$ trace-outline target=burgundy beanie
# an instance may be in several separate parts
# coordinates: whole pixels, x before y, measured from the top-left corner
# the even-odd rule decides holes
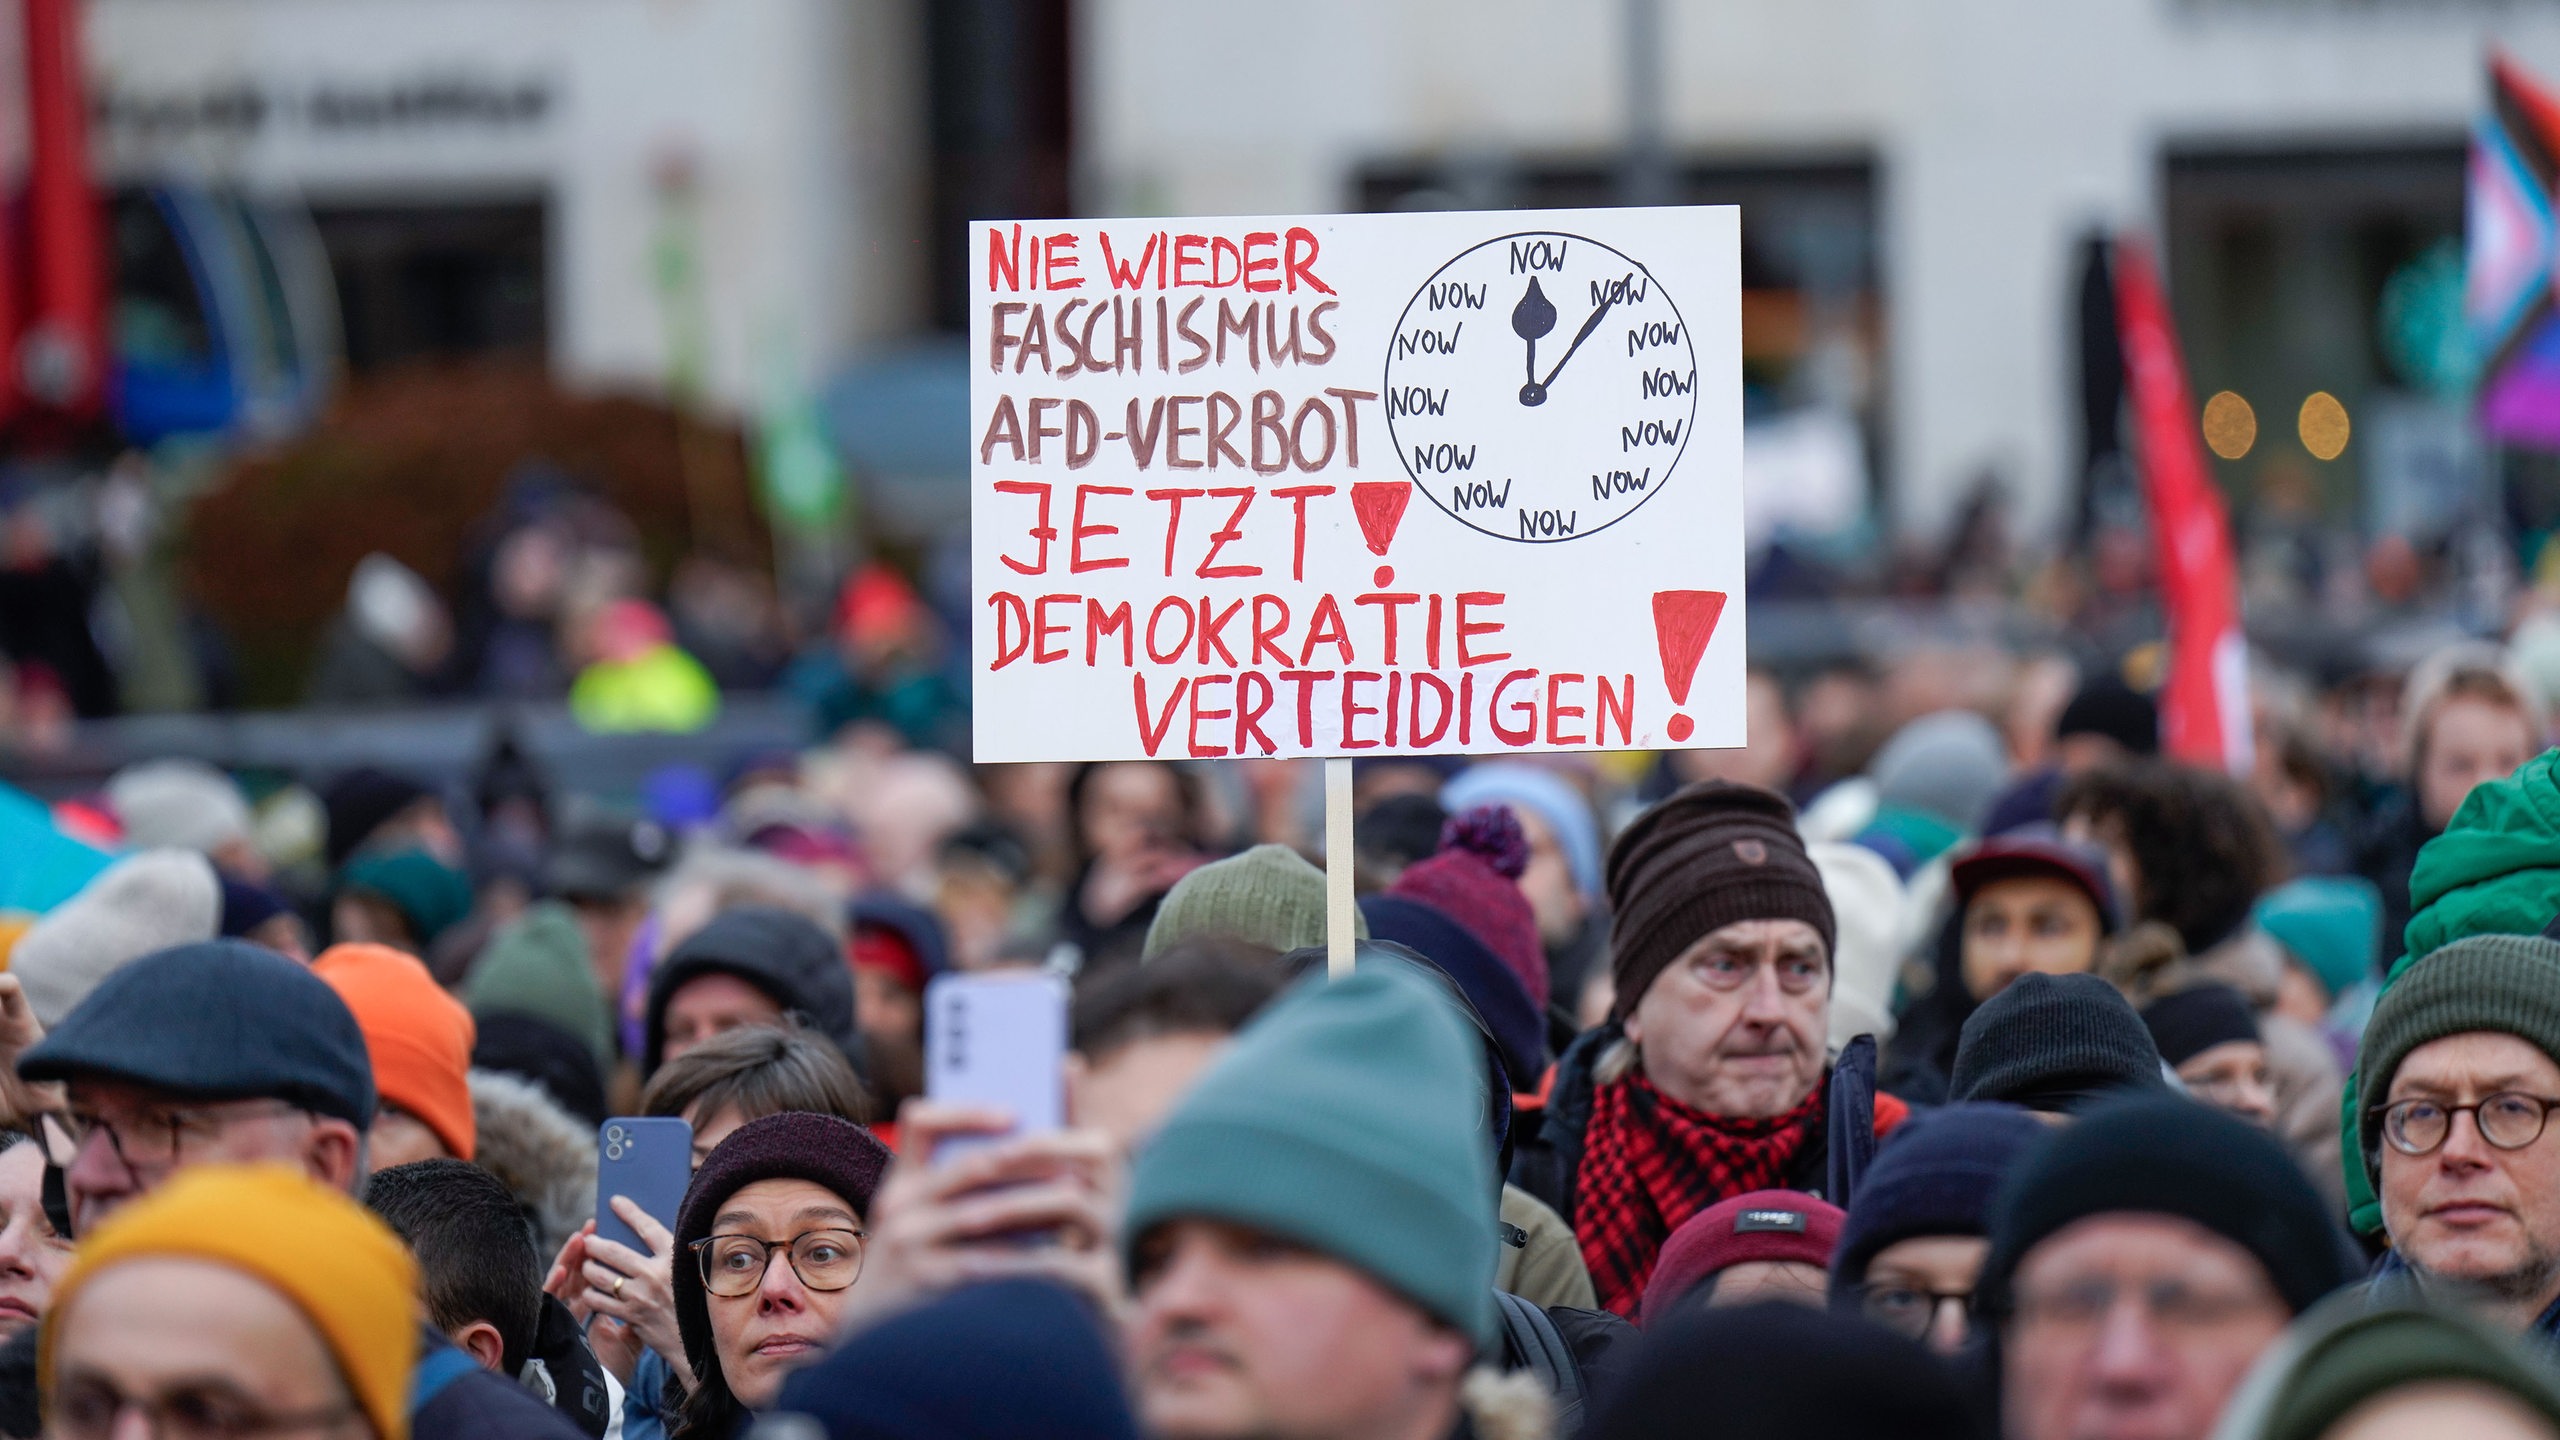
[[[1683,1297],[1726,1268],[1753,1261],[1797,1261],[1827,1270],[1845,1220],[1844,1211],[1810,1194],[1785,1190],[1762,1190],[1734,1197],[1699,1213],[1673,1230],[1664,1242],[1646,1287],[1639,1313],[1648,1323],[1668,1314]]]
[[[872,1200],[893,1156],[868,1130],[836,1116],[806,1112],[782,1112],[755,1119],[735,1130],[706,1157],[691,1179],[675,1228],[672,1282],[677,1317],[687,1359],[697,1376],[717,1375],[718,1365],[700,1268],[691,1253],[692,1244],[709,1236],[720,1207],[740,1190],[760,1180],[784,1178],[809,1180],[845,1199],[866,1223]]]
[[[1445,915],[1484,945],[1519,981],[1541,1014],[1549,1003],[1550,984],[1547,959],[1532,908],[1516,882],[1529,861],[1529,847],[1517,816],[1505,805],[1483,805],[1445,820],[1436,853],[1407,867],[1385,893],[1430,906]]]
[[[1610,959],[1617,992],[1612,1018],[1624,1020],[1663,969],[1704,935],[1733,922],[1797,918],[1814,927],[1829,953],[1836,944],[1835,920],[1828,894],[1795,826],[1792,804],[1762,786],[1706,780],[1688,786],[1640,814],[1612,846],[1607,862],[1607,889],[1614,916]]]

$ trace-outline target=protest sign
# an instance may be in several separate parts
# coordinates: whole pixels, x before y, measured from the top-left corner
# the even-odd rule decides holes
[[[1534,212],[977,223],[970,231],[975,758],[990,761],[1446,754],[1737,745],[1745,741],[1738,217],[1731,207]]]

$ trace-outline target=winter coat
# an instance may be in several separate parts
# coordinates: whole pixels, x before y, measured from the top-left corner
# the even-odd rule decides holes
[[[1978,1005],[1965,985],[1961,970],[1961,906],[1953,908],[1940,926],[1932,954],[1933,981],[1929,989],[1912,1000],[1901,1015],[1881,1067],[1881,1088],[1914,1104],[1933,1105],[1946,1103],[1954,1059],[1964,1023]]]
[[[1504,1185],[1500,1209],[1506,1240],[1498,1255],[1495,1289],[1515,1294],[1542,1307],[1598,1308],[1597,1298],[1573,1230],[1556,1212],[1517,1186]],[[1518,1244],[1509,1243],[1513,1231],[1518,1232]]]
[[[1576,1184],[1597,1086],[1595,1071],[1601,1057],[1625,1034],[1622,1023],[1613,1021],[1584,1032],[1557,1063],[1543,1116],[1533,1132],[1518,1135],[1508,1180],[1572,1224],[1575,1220]],[[1877,1091],[1870,1067],[1862,1073],[1852,1070],[1847,1084],[1834,1086],[1830,1071],[1819,1082],[1828,1092],[1825,1135],[1846,1140],[1861,1136],[1870,1144],[1888,1134],[1910,1112],[1900,1100]],[[1830,1177],[1835,1158],[1826,1147],[1808,1147],[1783,1187],[1821,1196],[1831,1189]],[[1843,1124],[1845,1117],[1863,1112],[1873,1127]],[[1850,1174],[1863,1170],[1863,1157],[1849,1162]],[[1707,1203],[1730,1197],[1707,1197]]]
[[[2463,801],[2445,830],[2418,851],[2408,888],[2411,913],[2404,937],[2408,957],[2421,957],[2454,940],[2477,934],[2538,934],[2560,911],[2560,749],[2530,760],[2506,780],[2478,785]]]
[[[2364,1290],[2368,1302],[2373,1306],[2423,1304],[2425,1300],[2413,1271],[2399,1250],[2390,1250],[2383,1254]],[[2546,1353],[2560,1358],[2560,1300],[2556,1300],[2539,1314],[2526,1332],[2528,1339],[2548,1348]]]
[[[559,1411],[514,1380],[480,1368],[439,1333],[422,1327],[426,1347],[412,1389],[410,1428],[412,1440],[587,1440],[586,1434]]]
[[[2415,796],[2404,789],[2390,793],[2360,826],[2353,845],[2352,870],[2375,885],[2382,899],[2382,932],[2386,965],[2402,953],[2402,937],[2411,914],[2411,879],[2418,852],[2434,833],[2423,822]]]

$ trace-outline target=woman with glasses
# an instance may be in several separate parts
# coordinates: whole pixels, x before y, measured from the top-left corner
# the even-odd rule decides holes
[[[838,1317],[862,1269],[866,1216],[891,1156],[865,1129],[834,1116],[789,1112],[757,1119],[733,1131],[698,1167],[677,1220],[673,1276],[676,1314],[686,1358],[696,1381],[668,1428],[673,1440],[726,1440],[743,1432],[751,1414],[772,1404],[787,1373],[818,1358],[836,1335]]]
[[[1854,1311],[1948,1356],[1962,1350],[1972,1335],[1973,1291],[1988,1248],[1987,1229],[1992,1201],[2017,1158],[2048,1129],[2027,1110],[2003,1103],[1958,1104],[1912,1118],[1885,1142],[1853,1197],[1832,1262],[1830,1283],[1833,1308]]]

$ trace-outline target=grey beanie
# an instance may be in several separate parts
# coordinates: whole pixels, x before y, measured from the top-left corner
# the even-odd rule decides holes
[[[1950,1078],[1949,1102],[2006,1101],[2039,1111],[2074,1113],[2089,1103],[2124,1092],[2168,1091],[2160,1054],[2140,1016],[2118,990],[2092,974],[2023,975],[1977,1009],[1963,1024]]]
[[[2009,767],[2007,749],[1996,726],[1970,710],[1950,709],[1915,718],[1895,733],[1878,752],[1869,769],[1882,805],[1925,813],[1965,832],[1975,831],[2007,782]]]
[[[164,848],[140,852],[117,861],[71,898],[42,916],[20,939],[8,958],[8,969],[19,977],[35,1017],[49,1029],[56,1026],[104,980],[140,957],[174,946],[214,939],[220,930],[222,898],[218,876],[204,856],[191,850]]]

